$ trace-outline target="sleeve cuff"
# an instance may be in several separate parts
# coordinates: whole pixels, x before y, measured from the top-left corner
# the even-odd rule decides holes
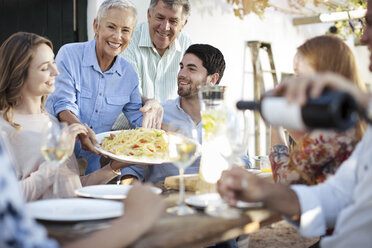
[[[126,168],[121,169],[121,175],[123,176],[127,175],[131,175],[136,177],[139,179],[137,180],[143,181],[144,179],[145,178],[130,167],[126,167]]]
[[[321,203],[319,199],[311,188],[313,188],[303,185],[294,185],[290,187],[296,192],[301,208],[301,216],[299,226],[299,230],[302,236],[307,237],[311,237],[320,236],[324,234],[326,229],[326,225],[323,208]]]
[[[59,107],[55,107],[55,112],[54,112],[56,117],[58,117],[58,114],[62,112],[67,110],[72,112],[74,115],[78,117],[79,115],[78,116],[79,112],[78,109],[71,106],[65,105],[66,106]]]

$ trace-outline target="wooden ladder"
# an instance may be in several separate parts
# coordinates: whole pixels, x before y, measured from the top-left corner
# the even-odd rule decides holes
[[[248,41],[246,44],[250,51],[251,56],[251,60],[253,68],[253,80],[254,100],[259,100],[264,92],[265,92],[264,73],[268,73],[271,74],[274,87],[276,86],[278,82],[277,75],[273,58],[273,55],[271,47],[271,43],[259,41]],[[255,110],[254,117],[254,125],[255,135],[254,133],[255,141],[255,155],[261,155],[260,142],[261,131],[260,128],[260,122],[261,118],[259,113]],[[265,70],[262,69],[262,63],[260,57],[260,52],[263,52],[267,55],[269,63],[269,69]],[[270,145],[270,126],[265,123],[266,130],[265,134],[266,146],[266,153],[270,152],[269,151]]]

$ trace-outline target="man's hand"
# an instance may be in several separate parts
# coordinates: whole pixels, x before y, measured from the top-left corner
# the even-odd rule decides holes
[[[247,202],[251,202],[264,201],[266,197],[266,193],[269,193],[265,189],[267,188],[267,184],[270,184],[265,180],[260,178],[255,175],[248,172],[244,169],[236,167],[228,171],[224,171],[218,183],[218,191],[223,198],[230,204],[235,206],[238,200],[242,200]]]
[[[255,202],[259,201],[263,202],[266,207],[272,210],[277,211],[285,215],[298,218],[301,210],[299,201],[295,192],[286,185],[280,184],[279,183],[275,184],[269,182],[241,168],[236,167],[228,171],[223,171],[221,178],[218,182],[218,191],[222,197],[231,205],[236,206],[238,200],[249,202]]]
[[[144,105],[140,110],[143,114],[143,118],[142,125],[143,127],[160,129],[163,117],[164,110],[163,109],[159,102],[153,99],[146,99],[148,100],[144,101]]]
[[[121,177],[120,182],[121,184],[126,185],[130,185],[134,183],[136,181],[138,181],[138,178],[132,175],[125,175]]]
[[[88,132],[86,133],[88,134],[79,134],[79,138],[81,142],[82,148],[84,150],[89,151],[93,153],[98,155],[100,154],[96,149],[95,147],[98,143],[95,138],[95,134],[93,130],[91,129],[85,124],[85,126]]]
[[[331,73],[324,73],[320,74],[316,74],[311,76],[300,76],[290,77],[283,80],[275,89],[275,93],[279,94],[283,94],[288,100],[288,102],[298,102],[301,106],[305,104],[307,100],[308,92],[310,97],[315,98],[321,95],[325,88],[346,92],[353,96],[358,103],[361,107],[366,108],[368,104],[370,97],[368,93],[364,92],[356,86],[356,84],[351,82],[345,78],[337,74]]]

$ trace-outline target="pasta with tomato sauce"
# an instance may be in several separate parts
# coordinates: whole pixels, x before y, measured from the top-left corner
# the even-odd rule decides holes
[[[111,134],[110,136],[104,138],[101,145],[103,149],[112,153],[116,155],[121,155],[134,157],[139,158],[143,157],[156,159],[167,160],[168,158],[168,140],[166,132],[162,130],[146,128],[140,128],[129,130],[124,130],[119,133],[115,134]]]

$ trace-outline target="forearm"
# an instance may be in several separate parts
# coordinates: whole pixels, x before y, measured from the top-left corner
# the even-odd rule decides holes
[[[54,178],[56,170],[54,166],[47,164],[49,162],[44,162],[39,168],[38,170],[32,173],[27,177],[19,181],[19,184],[25,197],[27,201],[33,201],[39,199],[48,189],[54,182]]]
[[[120,248],[125,247],[132,243],[139,238],[142,234],[146,232],[148,228],[147,228],[145,223],[141,223],[139,220],[135,220],[131,219],[127,216],[125,216],[116,221],[108,228],[101,231],[96,232],[88,237],[67,245],[63,247],[71,248],[92,247],[103,247],[112,248],[116,247]],[[125,225],[122,224],[125,223]]]
[[[63,111],[59,113],[58,112],[58,117],[61,122],[65,122],[69,124],[70,125],[74,123],[81,123],[80,121],[75,114],[74,114],[70,111],[68,110],[64,110],[66,111]]]
[[[100,169],[95,171],[94,172],[84,176],[81,176],[80,179],[83,186],[94,185],[101,184],[105,184],[107,183],[114,178],[118,176],[118,174],[116,174],[110,166],[108,163],[107,165]]]
[[[271,184],[266,184],[269,186],[264,190],[268,193],[263,201],[266,207],[270,209],[278,212],[295,220],[298,219],[301,213],[301,209],[300,205],[299,200],[295,192],[286,185],[278,184],[273,185]]]
[[[272,147],[279,144],[283,144],[286,145],[285,139],[284,139],[282,130],[280,128],[272,127],[271,128],[270,146]]]

